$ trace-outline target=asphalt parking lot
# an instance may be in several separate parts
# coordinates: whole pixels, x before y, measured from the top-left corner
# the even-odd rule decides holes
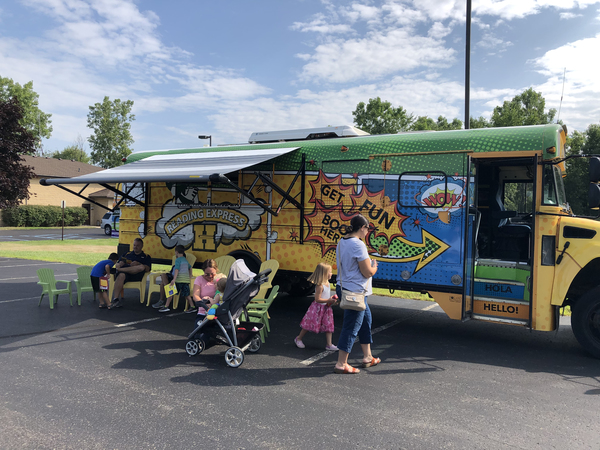
[[[163,315],[139,303],[138,291],[126,290],[125,308],[112,311],[99,310],[89,294],[84,294],[83,305],[70,307],[67,295],[61,296],[56,310],[50,310],[46,298],[38,308],[40,291],[35,273],[38,267],[53,267],[57,279],[73,280],[76,276],[74,265],[0,258],[0,376],[3,381],[0,393],[0,432],[3,448],[129,448],[291,448],[408,448],[412,449],[453,448],[499,449],[504,448],[577,449],[600,448],[600,426],[596,419],[600,389],[600,361],[588,357],[573,338],[567,317],[558,332],[538,333],[518,328],[472,322],[462,323],[449,320],[435,303],[375,297],[370,298],[374,319],[374,353],[383,363],[353,376],[332,374],[336,355],[324,351],[325,337],[310,334],[305,338],[306,350],[297,349],[293,342],[300,321],[312,299],[281,295],[271,307],[271,332],[258,354],[247,354],[241,367],[232,370],[224,362],[225,346],[216,346],[191,359],[184,350],[186,337],[193,327],[193,317],[179,312]],[[336,339],[342,322],[340,309],[335,311]],[[357,347],[350,358],[356,365],[361,355]]]

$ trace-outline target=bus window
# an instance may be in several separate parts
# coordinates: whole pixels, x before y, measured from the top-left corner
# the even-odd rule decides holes
[[[543,183],[543,194],[542,203],[545,205],[559,206],[568,211],[569,207],[566,198],[562,176],[559,167],[546,165],[544,168]]]
[[[518,215],[526,215],[533,212],[533,182],[505,182],[504,187],[504,205],[507,211],[516,211]]]

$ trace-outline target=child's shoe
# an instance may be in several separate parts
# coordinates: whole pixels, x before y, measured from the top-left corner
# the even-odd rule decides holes
[[[170,311],[170,308],[164,307],[160,309],[159,308],[159,313],[165,313]]]
[[[303,349],[305,348],[305,344],[303,344],[303,342],[296,337],[294,340],[295,343],[297,347]]]
[[[331,351],[337,351],[339,350],[337,346],[333,345],[327,345],[325,348],[326,350]]]

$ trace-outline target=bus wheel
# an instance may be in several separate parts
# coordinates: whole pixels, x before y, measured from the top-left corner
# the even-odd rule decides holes
[[[600,358],[600,285],[590,291],[579,299],[573,307],[571,321],[573,333],[580,344],[585,350],[596,358]]]
[[[291,287],[290,294],[296,297],[304,297],[309,296],[313,294],[315,290],[315,285],[311,283],[304,279],[299,279],[294,283],[293,283]]]

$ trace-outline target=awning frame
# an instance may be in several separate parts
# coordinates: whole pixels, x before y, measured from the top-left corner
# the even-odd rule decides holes
[[[202,184],[219,183],[227,185],[247,198],[253,203],[274,216],[278,216],[286,202],[290,203],[300,211],[299,221],[300,237],[300,243],[303,243],[304,229],[304,215],[306,164],[306,157],[303,152],[300,166],[286,192],[265,175],[258,171],[254,171],[255,179],[247,190],[242,188],[222,174],[216,173],[209,176],[207,181],[190,179],[187,183]],[[119,208],[123,201],[128,200],[144,208],[144,232],[147,233],[148,227],[148,206],[150,202],[150,182],[124,182],[120,185],[131,185],[126,191],[104,183],[86,183],[81,190],[77,192],[58,183],[52,184],[86,201],[112,212]],[[97,184],[121,196],[119,202],[112,208],[105,206],[81,194],[91,184]],[[258,182],[261,181],[281,195],[282,199],[277,208],[273,209],[254,196],[251,192]],[[144,200],[142,201],[129,195],[132,190],[139,185],[143,185],[144,191]],[[301,177],[300,202],[289,194],[297,182]],[[176,183],[185,183],[185,181],[179,181]],[[46,185],[45,180],[40,183]]]

